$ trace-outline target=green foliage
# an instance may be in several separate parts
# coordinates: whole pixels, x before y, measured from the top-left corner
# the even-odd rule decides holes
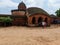
[[[0,17],[0,22],[11,22],[13,20],[9,17]]]
[[[55,12],[58,17],[60,17],[60,9]]]

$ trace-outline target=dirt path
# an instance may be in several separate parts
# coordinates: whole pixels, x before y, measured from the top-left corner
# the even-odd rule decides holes
[[[28,27],[18,27],[14,26],[12,27],[0,28],[0,45],[60,45],[60,27],[59,26],[57,27],[53,27],[53,26],[45,28],[44,29],[39,27],[32,27],[34,28],[30,27],[32,28]]]

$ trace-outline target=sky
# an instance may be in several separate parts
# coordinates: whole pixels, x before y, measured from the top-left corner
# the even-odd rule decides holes
[[[60,8],[60,0],[0,0],[0,14],[11,14],[11,10],[19,8],[17,7],[19,3],[23,1],[26,5],[28,7],[26,8],[31,7],[37,7],[41,8],[50,14],[55,14],[55,11]]]

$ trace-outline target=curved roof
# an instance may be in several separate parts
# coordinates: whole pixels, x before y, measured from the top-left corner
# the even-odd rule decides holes
[[[31,15],[37,13],[48,15],[49,15],[47,12],[40,8],[35,7],[31,7],[27,9],[28,13]]]

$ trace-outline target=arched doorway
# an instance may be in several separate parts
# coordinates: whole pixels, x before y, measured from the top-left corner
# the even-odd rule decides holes
[[[32,19],[32,24],[35,24],[36,20],[34,16]]]
[[[46,17],[44,21],[47,23],[48,23],[48,18]]]
[[[46,27],[48,24],[48,18],[46,17],[44,21],[46,22]]]
[[[40,17],[38,19],[38,25],[41,26],[42,26],[42,23],[43,19],[44,18]]]

